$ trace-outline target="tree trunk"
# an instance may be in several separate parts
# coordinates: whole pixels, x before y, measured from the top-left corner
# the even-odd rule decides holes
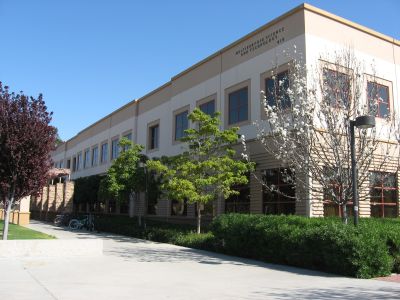
[[[4,220],[3,235],[2,239],[5,240],[9,239],[8,238],[9,220],[12,206],[14,201],[14,195],[12,195],[11,198],[7,199],[6,198],[5,204],[6,202],[6,208],[4,211],[5,215]]]
[[[139,205],[138,209],[139,207],[138,212],[138,224],[140,228],[142,225],[142,219],[141,210],[140,212],[141,207]],[[135,200],[139,200],[140,198],[140,194],[136,193],[135,196]]]
[[[346,204],[343,204],[342,207],[342,219],[343,223],[347,225],[348,223],[348,219],[347,208]]]
[[[200,234],[201,228],[201,207],[200,203],[197,203],[197,234]]]

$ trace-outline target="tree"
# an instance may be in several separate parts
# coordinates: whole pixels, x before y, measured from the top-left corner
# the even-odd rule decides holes
[[[172,199],[182,201],[187,198],[188,203],[195,203],[197,214],[197,233],[200,233],[201,225],[201,214],[202,206],[209,202],[214,200],[221,196],[225,199],[234,194],[239,194],[232,187],[238,184],[244,184],[248,183],[247,175],[253,168],[253,163],[235,159],[236,151],[232,148],[238,141],[238,127],[234,127],[224,130],[219,130],[220,122],[218,112],[213,118],[198,109],[195,109],[188,117],[190,121],[194,124],[193,128],[187,129],[185,132],[186,136],[180,140],[186,144],[186,151],[182,154],[170,159],[169,162],[165,162],[153,160],[147,162],[148,168],[156,171],[162,175],[163,180],[162,187]]]
[[[361,115],[377,113],[376,92],[370,91],[366,98],[363,65],[356,58],[352,50],[348,49],[329,56],[320,57],[319,66],[308,70],[301,59],[289,59],[289,71],[283,75],[275,71],[267,83],[268,88],[263,94],[263,104],[265,108],[265,121],[256,122],[258,139],[267,153],[283,163],[290,171],[285,173],[286,180],[292,182],[296,188],[308,189],[315,195],[323,195],[333,203],[337,204],[343,212],[344,221],[347,222],[346,206],[352,198],[350,139],[350,121]],[[357,185],[361,187],[367,178],[370,169],[379,170],[396,150],[383,142],[393,138],[393,127],[389,124],[394,115],[390,113],[384,117],[382,126],[373,129],[356,130],[356,157],[359,173]],[[279,193],[274,186],[266,186],[271,190]],[[301,194],[296,192],[296,197]],[[365,102],[365,98],[371,99]]]
[[[137,201],[137,194],[144,190],[145,182],[144,170],[138,166],[142,156],[140,153],[143,149],[143,146],[134,144],[129,140],[123,137],[119,143],[120,150],[122,150],[119,156],[114,161],[110,168],[108,169],[107,174],[100,184],[100,195],[113,197],[121,202],[126,201],[126,197],[129,197],[133,204]],[[139,214],[138,224],[141,225],[141,217]]]
[[[48,112],[41,94],[36,98],[25,96],[22,92],[18,94],[10,93],[7,86],[3,86],[0,81],[0,200],[3,205],[5,213],[3,235],[3,239],[6,240],[8,236],[8,228],[10,213],[16,203],[17,203],[24,197],[39,193],[48,180],[48,172],[51,166],[50,152],[54,147],[55,143],[56,131],[50,124],[52,113]]]

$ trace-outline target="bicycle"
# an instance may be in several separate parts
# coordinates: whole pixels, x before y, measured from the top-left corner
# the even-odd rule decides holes
[[[54,225],[59,227],[62,226],[68,226],[69,224],[70,219],[70,215],[68,214],[58,214],[60,215],[56,215],[56,216],[53,222],[54,222]]]
[[[80,219],[74,219],[70,220],[69,225],[69,229],[74,230],[79,230],[85,227],[87,230],[92,231],[94,230],[94,226],[93,217],[90,215],[85,215],[84,218]]]

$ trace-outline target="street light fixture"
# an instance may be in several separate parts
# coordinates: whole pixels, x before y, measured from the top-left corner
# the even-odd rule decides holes
[[[358,197],[357,176],[357,168],[355,154],[355,136],[354,127],[361,129],[367,129],[375,127],[375,116],[360,116],[355,119],[350,121],[350,132],[351,154],[352,176],[353,203],[354,226],[357,226],[359,221],[359,201]]]

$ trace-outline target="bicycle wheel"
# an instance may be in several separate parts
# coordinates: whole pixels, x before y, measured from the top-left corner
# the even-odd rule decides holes
[[[75,219],[72,219],[69,223],[69,227],[71,230],[75,230],[79,229],[81,224],[79,220]]]

